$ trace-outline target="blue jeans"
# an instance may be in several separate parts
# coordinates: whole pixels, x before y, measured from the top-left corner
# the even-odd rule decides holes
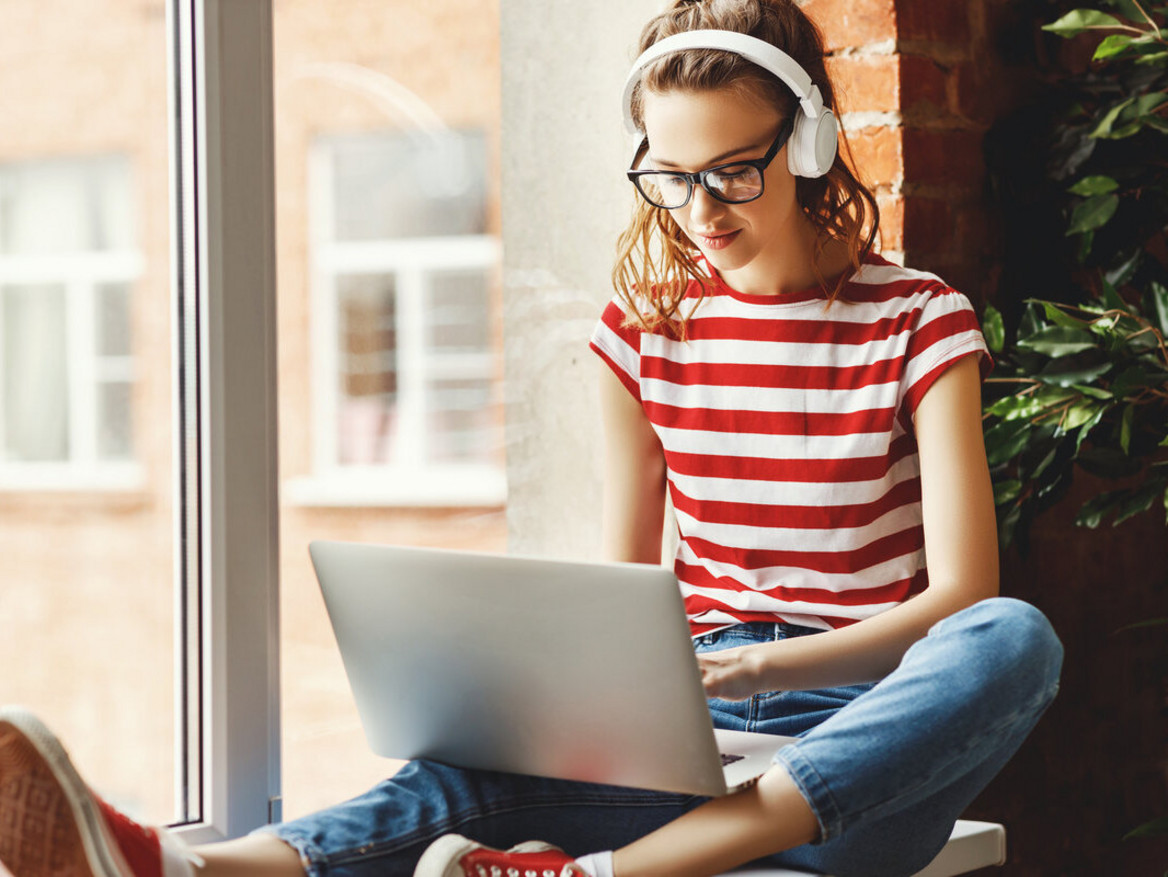
[[[926,865],[946,842],[956,818],[1018,748],[1056,693],[1063,648],[1044,616],[1030,605],[1004,597],[981,602],[938,623],[906,653],[899,667],[879,683],[822,690],[767,693],[742,702],[710,701],[715,726],[797,736],[800,740],[777,751],[775,758],[795,781],[820,822],[821,839],[767,859],[772,864],[838,875],[910,875]],[[437,836],[454,831],[501,849],[530,838],[549,841],[576,855],[623,846],[703,803],[699,797],[454,768],[419,760],[356,799],[282,825],[263,827],[299,851],[307,874],[353,877],[411,875],[419,855]],[[694,646],[700,651],[816,633],[808,628],[754,622],[697,638]]]

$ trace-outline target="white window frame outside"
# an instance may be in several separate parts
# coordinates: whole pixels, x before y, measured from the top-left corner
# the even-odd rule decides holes
[[[367,241],[338,241],[334,238],[332,152],[326,143],[316,143],[309,154],[312,271],[311,280],[311,317],[313,416],[313,475],[284,483],[285,498],[299,505],[367,506],[372,505],[433,506],[497,506],[506,501],[506,477],[502,464],[447,463],[433,464],[424,461],[426,352],[420,342],[425,336],[425,313],[428,273],[456,270],[480,270],[489,277],[497,268],[500,257],[500,242],[492,235],[466,235]],[[400,461],[391,465],[344,465],[339,462],[337,431],[340,397],[338,376],[340,372],[338,278],[359,273],[393,277],[399,317],[400,435],[402,440]],[[495,372],[495,351],[465,357],[468,374],[478,369],[488,374]]]
[[[172,191],[176,205],[172,252],[176,308],[176,347],[189,350],[198,367],[184,380],[188,411],[197,411],[176,437],[176,455],[187,464],[178,477],[176,578],[179,583],[178,664],[186,678],[180,679],[177,718],[188,730],[189,746],[179,733],[180,790],[187,784],[198,800],[191,810],[202,817],[176,829],[191,844],[234,837],[280,816],[275,266],[271,0],[168,0],[168,30],[175,42],[168,53],[172,101]],[[176,375],[186,368],[176,351]]]
[[[59,461],[0,460],[0,490],[41,491],[136,491],[145,486],[145,475],[142,466],[134,460],[102,460],[98,452],[98,387],[110,380],[133,383],[133,356],[102,356],[96,350],[96,300],[102,284],[124,283],[131,287],[143,273],[145,263],[140,252],[129,250],[107,252],[59,253],[40,255],[0,255],[0,290],[9,285],[52,285],[64,288],[66,348],[69,352],[68,367],[69,457]],[[0,424],[4,416],[3,387],[0,383]],[[0,332],[3,328],[3,312],[0,308]]]

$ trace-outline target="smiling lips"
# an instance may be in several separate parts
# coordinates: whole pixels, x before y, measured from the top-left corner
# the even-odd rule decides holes
[[[736,239],[741,229],[732,231],[716,233],[712,235],[708,235],[694,232],[694,235],[703,248],[711,250],[720,250],[730,245]]]

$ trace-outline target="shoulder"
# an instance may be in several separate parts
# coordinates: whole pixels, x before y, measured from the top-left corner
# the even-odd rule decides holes
[[[933,297],[954,296],[952,302],[968,304],[968,299],[936,274],[899,265],[890,261],[879,255],[873,254],[852,278],[845,289],[846,298],[851,301],[889,304],[892,308],[909,308],[919,306]]]

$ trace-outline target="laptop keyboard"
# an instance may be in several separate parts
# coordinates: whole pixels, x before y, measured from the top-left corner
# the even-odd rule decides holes
[[[720,753],[721,763],[723,767],[744,759],[745,756],[726,753]]]

